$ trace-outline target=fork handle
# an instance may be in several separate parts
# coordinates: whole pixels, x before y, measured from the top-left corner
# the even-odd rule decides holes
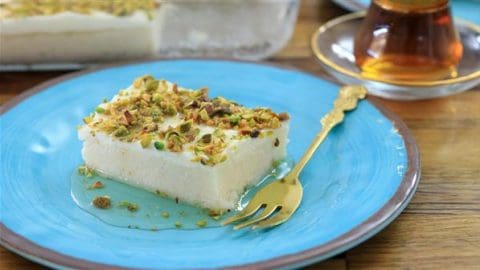
[[[300,160],[291,171],[295,175],[294,179],[298,179],[301,172],[319,146],[324,140],[332,129],[338,124],[342,122],[344,118],[344,112],[355,109],[358,103],[358,100],[366,97],[367,89],[362,86],[343,86],[340,90],[339,94],[334,103],[333,109],[321,119],[322,129],[317,134],[315,138]]]

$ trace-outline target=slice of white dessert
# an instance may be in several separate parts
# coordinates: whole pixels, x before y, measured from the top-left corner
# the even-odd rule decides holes
[[[0,0],[0,64],[74,63],[108,61],[122,59],[132,59],[153,56],[155,51],[155,36],[153,14],[155,10],[155,0],[122,0],[80,1],[62,0],[58,1]]]
[[[258,183],[271,169],[273,161],[285,158],[287,140],[289,115],[285,113],[277,114],[266,108],[249,109],[220,97],[210,99],[206,87],[195,91],[182,88],[163,80],[156,80],[150,76],[145,76],[135,80],[132,86],[119,92],[111,101],[100,104],[92,114],[84,119],[85,124],[78,129],[79,138],[83,141],[82,155],[87,167],[94,169],[103,175],[150,191],[168,195],[173,198],[209,209],[222,210],[234,208],[246,187]]]

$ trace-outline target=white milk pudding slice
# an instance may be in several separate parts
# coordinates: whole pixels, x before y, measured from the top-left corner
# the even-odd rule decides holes
[[[234,208],[246,187],[258,183],[271,169],[273,162],[285,157],[286,151],[289,117],[286,113],[277,114],[266,108],[250,109],[220,97],[208,98],[208,89],[191,90],[179,87],[175,84],[162,80],[157,80],[148,75],[136,79],[128,89],[120,91],[111,101],[100,104],[92,114],[84,119],[85,124],[78,129],[79,138],[83,141],[82,155],[87,167],[97,170],[100,174],[146,190],[163,194],[200,207],[221,211]]]

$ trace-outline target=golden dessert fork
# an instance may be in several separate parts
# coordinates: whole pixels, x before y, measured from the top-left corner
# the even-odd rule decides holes
[[[332,128],[343,121],[344,117],[344,112],[355,109],[359,99],[364,99],[368,91],[362,86],[345,86],[340,89],[339,94],[334,103],[334,108],[321,119],[322,128],[300,160],[290,172],[283,178],[267,185],[257,192],[244,209],[237,214],[223,221],[221,225],[225,225],[247,219],[242,223],[235,225],[233,229],[240,229],[251,225],[253,229],[260,228],[266,228],[278,225],[289,219],[298,207],[302,199],[303,193],[303,188],[299,180],[299,175],[318,147],[324,140]]]

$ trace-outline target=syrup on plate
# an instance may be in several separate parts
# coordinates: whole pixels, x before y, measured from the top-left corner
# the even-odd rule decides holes
[[[110,179],[94,174],[90,177],[80,174],[76,169],[71,178],[71,194],[74,201],[79,207],[106,223],[116,226],[126,228],[147,230],[178,229],[189,230],[202,228],[221,227],[220,221],[229,216],[242,209],[256,192],[265,185],[282,177],[288,173],[293,163],[290,158],[278,163],[276,167],[255,186],[251,187],[243,194],[237,208],[221,216],[212,215],[208,210],[199,208],[162,195],[160,192],[157,194]],[[101,196],[108,196],[110,199],[110,207],[104,209],[98,208],[92,204],[93,199]],[[102,187],[95,188],[95,183],[98,181],[102,183]]]

